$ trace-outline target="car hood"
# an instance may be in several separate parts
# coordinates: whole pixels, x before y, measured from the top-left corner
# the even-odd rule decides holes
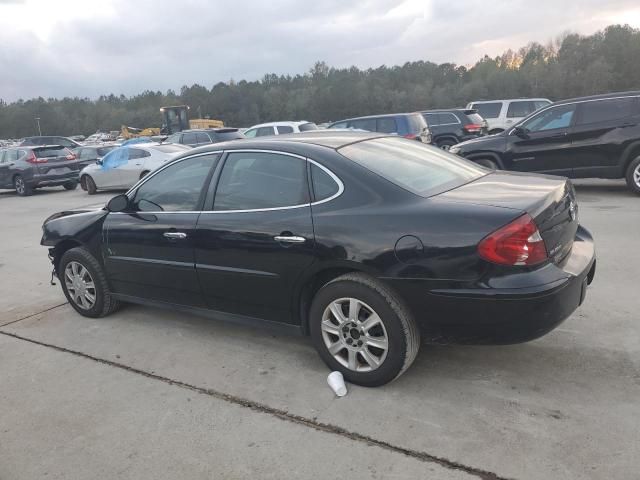
[[[109,213],[103,205],[92,205],[73,210],[67,210],[56,213],[48,217],[44,222],[42,228],[43,233],[41,241],[41,245],[54,246],[61,241],[67,239],[73,239],[83,243],[98,229],[100,229],[105,218]]]
[[[496,134],[479,137],[465,141],[455,145],[461,153],[478,150],[503,150],[507,139],[507,131]]]

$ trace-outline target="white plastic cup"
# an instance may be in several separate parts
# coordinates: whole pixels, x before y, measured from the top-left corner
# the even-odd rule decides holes
[[[342,373],[338,371],[333,371],[328,375],[327,382],[330,387],[338,397],[342,397],[347,394],[347,390]]]

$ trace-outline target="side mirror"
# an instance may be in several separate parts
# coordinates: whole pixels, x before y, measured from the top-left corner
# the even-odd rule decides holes
[[[120,194],[110,199],[106,205],[107,210],[112,213],[125,211],[129,205],[129,198],[124,194]]]
[[[513,129],[512,133],[517,136],[521,138],[528,138],[528,134],[526,129],[522,127],[518,126],[517,126]]]

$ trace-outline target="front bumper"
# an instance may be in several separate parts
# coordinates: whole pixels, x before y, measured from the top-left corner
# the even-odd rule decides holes
[[[409,298],[409,306],[419,323],[424,337],[434,343],[477,344],[508,344],[519,343],[539,338],[555,328],[575,311],[584,301],[587,288],[595,276],[596,259],[593,239],[586,229],[579,226],[571,253],[556,268],[561,269],[561,278],[551,283],[524,288],[492,288],[423,290],[421,297],[416,296],[416,284],[411,285],[412,292],[405,291],[409,285],[399,286],[400,297]]]

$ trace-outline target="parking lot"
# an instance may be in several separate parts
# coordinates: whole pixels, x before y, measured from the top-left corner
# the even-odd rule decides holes
[[[584,304],[555,331],[531,343],[509,346],[424,346],[413,367],[403,377],[381,388],[369,389],[350,385],[347,397],[337,399],[326,385],[327,370],[307,338],[290,336],[142,306],[128,306],[106,319],[83,318],[67,305],[59,285],[49,286],[51,265],[39,243],[43,219],[60,210],[104,203],[112,194],[89,196],[81,190],[43,189],[24,199],[9,191],[0,191],[0,220],[2,224],[0,321],[0,478],[228,478],[483,478],[488,479],[637,478],[640,465],[640,296],[638,289],[640,221],[640,199],[628,191],[623,181],[576,180],[581,221],[595,236],[598,254],[598,272]]]

